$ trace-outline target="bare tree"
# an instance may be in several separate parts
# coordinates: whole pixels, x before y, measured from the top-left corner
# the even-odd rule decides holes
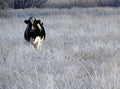
[[[0,9],[4,9],[11,8],[17,9],[24,8],[22,9],[27,8],[40,8],[45,7],[45,5],[49,7],[60,8],[62,8],[69,7],[67,8],[75,6],[82,7],[95,7],[100,6],[98,7],[103,6],[111,6],[113,7],[120,6],[120,0],[65,0],[65,3],[61,3],[63,4],[59,3],[57,4],[53,2],[54,3],[49,3],[49,0],[0,0]]]
[[[14,5],[15,10],[16,9],[23,8],[31,8],[38,7],[36,8],[42,7],[43,4],[47,2],[47,0],[15,0]]]
[[[0,0],[0,9],[4,9],[8,7],[8,3],[6,2],[9,0]]]

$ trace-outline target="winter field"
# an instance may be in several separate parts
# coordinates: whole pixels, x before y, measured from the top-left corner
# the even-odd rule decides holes
[[[109,8],[82,8],[60,9],[35,9],[15,10],[1,11],[0,20],[0,89],[120,89],[120,8]],[[24,24],[24,20],[29,18],[30,16],[34,16],[42,21],[44,25],[46,32],[47,37],[43,44],[41,52],[38,50],[24,40],[24,31],[26,27],[26,24]]]

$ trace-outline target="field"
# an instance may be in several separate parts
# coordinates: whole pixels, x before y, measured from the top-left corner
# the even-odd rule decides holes
[[[33,9],[1,11],[0,20],[0,89],[119,89],[120,87],[120,8],[99,8],[82,8],[60,9]],[[47,37],[43,44],[41,51],[36,49],[29,43],[24,40],[24,31],[26,27],[24,20],[29,18],[30,16],[34,16],[42,21],[44,25],[46,32]]]

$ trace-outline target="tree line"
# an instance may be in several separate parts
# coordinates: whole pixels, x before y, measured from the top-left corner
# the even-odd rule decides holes
[[[53,1],[51,0],[0,0],[0,9],[13,8],[15,9],[19,9],[23,8],[21,9],[28,8],[41,8],[45,7],[60,8],[64,8],[69,7],[67,8],[75,6],[80,7],[99,7],[103,6],[101,7],[110,6],[115,7],[120,6],[120,0],[69,0],[65,1],[67,0],[63,1],[66,3],[54,3],[54,0]]]
[[[38,8],[43,7],[45,2],[47,2],[47,0],[0,0],[0,9],[2,9],[11,8],[18,9],[23,8],[21,9],[28,8],[34,8],[34,7]]]

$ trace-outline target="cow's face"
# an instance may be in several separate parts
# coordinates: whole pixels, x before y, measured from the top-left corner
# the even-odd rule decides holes
[[[36,20],[34,17],[30,17],[29,21],[33,26],[35,24]]]
[[[28,25],[31,29],[35,29],[38,23],[42,23],[41,22],[40,20],[36,20],[36,18],[34,17],[30,17],[29,19],[24,21],[27,25],[28,23]]]

